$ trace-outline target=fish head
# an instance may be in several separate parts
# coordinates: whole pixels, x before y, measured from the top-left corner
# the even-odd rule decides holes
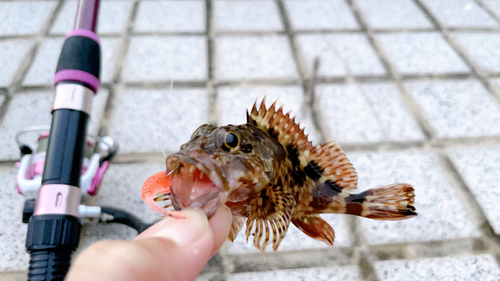
[[[225,126],[205,125],[200,126],[192,135],[190,141],[182,145],[180,151],[169,156],[166,161],[168,175],[172,178],[170,190],[172,204],[177,211],[187,207],[200,207],[209,218],[215,213],[219,205],[223,204],[228,200],[244,202],[259,192],[272,180],[275,169],[286,152],[281,144],[275,139],[270,137],[268,133],[251,124],[229,125]]]

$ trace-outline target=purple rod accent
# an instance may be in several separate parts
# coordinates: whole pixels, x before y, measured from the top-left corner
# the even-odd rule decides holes
[[[56,73],[54,80],[54,85],[62,81],[75,81],[82,82],[86,84],[91,87],[94,93],[97,93],[98,88],[99,90],[100,83],[99,79],[92,75],[86,72],[79,70],[69,69],[65,69],[67,70],[62,70]]]
[[[66,36],[66,38],[73,36],[77,36],[86,37],[91,39],[98,43],[100,46],[100,41],[98,35],[95,33],[89,30],[83,29],[73,29],[73,30],[69,32]]]
[[[86,29],[91,31],[96,32],[99,6],[99,0],[80,0],[80,3],[77,16],[75,22],[75,29]]]

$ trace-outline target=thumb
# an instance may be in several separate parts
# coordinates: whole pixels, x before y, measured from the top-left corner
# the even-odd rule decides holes
[[[199,209],[186,209],[182,211],[185,215],[185,219],[166,218],[142,233],[135,239],[131,241],[101,241],[90,247],[79,256],[68,273],[67,280],[73,281],[80,280],[194,280],[210,258],[222,244],[224,240],[220,241],[219,236],[227,236],[231,222],[227,207],[222,206],[209,222],[203,212]],[[218,225],[223,225],[222,230],[214,228],[216,235],[212,229],[213,222],[226,222]]]

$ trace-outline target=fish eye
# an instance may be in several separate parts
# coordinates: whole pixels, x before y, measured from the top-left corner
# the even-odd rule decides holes
[[[239,139],[237,135],[231,132],[228,132],[225,136],[224,140],[224,144],[227,148],[232,149],[237,148],[239,145]]]

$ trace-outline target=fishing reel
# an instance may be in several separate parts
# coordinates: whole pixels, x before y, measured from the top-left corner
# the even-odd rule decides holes
[[[18,132],[15,137],[17,143],[21,153],[21,157],[20,161],[16,163],[17,171],[15,177],[16,186],[18,193],[26,197],[23,210],[23,222],[27,224],[35,209],[35,199],[41,186],[42,177],[48,145],[50,126],[37,126],[26,128]],[[82,194],[82,203],[87,199],[98,194],[99,186],[112,158],[117,154],[119,147],[118,143],[112,138],[108,136],[101,137],[89,134],[84,145],[82,169],[82,173],[80,177],[80,187]],[[80,220],[85,223],[119,223],[127,225],[135,229],[140,233],[152,224],[143,222],[135,216],[117,208],[100,206],[90,206],[81,203],[78,207]],[[26,135],[38,133],[34,146],[32,140],[32,145],[22,141],[22,137]]]

